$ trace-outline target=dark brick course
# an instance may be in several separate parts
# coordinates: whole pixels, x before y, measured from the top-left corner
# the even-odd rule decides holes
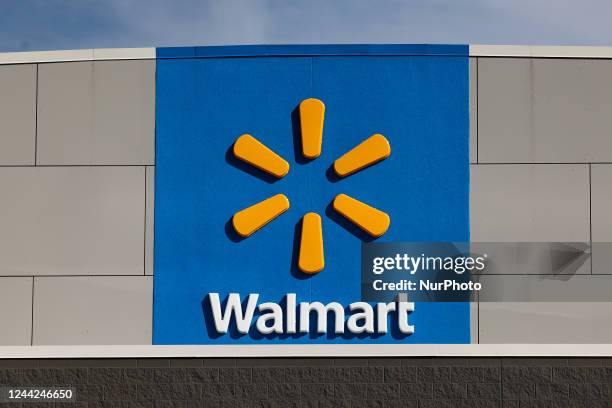
[[[529,358],[453,358],[251,359],[189,359],[42,360],[0,360],[0,385],[29,386],[70,385],[77,389],[77,401],[73,403],[22,403],[0,404],[0,408],[74,407],[91,408],[128,408],[135,407],[170,408],[221,407],[272,408],[355,408],[359,407],[404,408],[545,408],[612,408],[612,360],[592,358]]]

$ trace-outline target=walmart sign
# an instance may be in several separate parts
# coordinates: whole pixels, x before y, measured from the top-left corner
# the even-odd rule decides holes
[[[157,71],[154,344],[313,343],[369,342],[374,343],[469,343],[469,303],[368,303],[360,300],[360,249],[362,242],[413,241],[469,241],[469,81],[467,46],[354,46],[278,46],[179,48],[158,49]]]

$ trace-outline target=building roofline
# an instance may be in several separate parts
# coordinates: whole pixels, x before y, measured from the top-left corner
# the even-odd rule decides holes
[[[475,57],[513,57],[536,58],[576,58],[599,59],[605,59],[612,58],[612,46],[557,46],[535,45],[481,45],[475,44],[469,46],[469,55]]]
[[[0,53],[0,65],[14,64],[61,62],[107,60],[165,59],[184,58],[209,58],[263,56],[294,56],[385,55],[390,56],[413,55],[426,55],[488,57],[547,58],[567,58],[612,59],[612,46],[557,46],[535,45],[493,45],[475,44],[471,45],[417,44],[357,44],[341,45],[326,44],[322,45],[248,45],[224,46],[141,48],[111,48]]]
[[[156,49],[152,47],[148,48],[115,48],[93,49],[69,50],[40,51],[28,52],[16,52],[0,53],[0,64],[13,64],[36,63],[85,61],[100,60],[115,60],[138,59],[156,59]]]
[[[297,44],[293,45],[276,44],[272,45],[242,45],[187,47],[165,47],[157,48],[157,59],[195,58],[220,58],[243,57],[262,57],[339,56],[406,56],[411,55],[468,56],[469,46],[460,44]]]

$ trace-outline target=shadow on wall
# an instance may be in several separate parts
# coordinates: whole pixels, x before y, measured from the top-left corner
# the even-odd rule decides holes
[[[233,144],[226,150],[225,159],[226,163],[259,179],[267,183],[272,184],[278,181],[279,179],[267,173],[240,160],[234,155],[233,150],[234,145]]]

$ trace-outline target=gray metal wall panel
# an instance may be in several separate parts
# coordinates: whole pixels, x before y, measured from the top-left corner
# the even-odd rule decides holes
[[[32,284],[33,282],[31,277],[0,277],[0,346],[21,345],[31,345],[32,312]]]
[[[80,167],[0,167],[0,189],[2,196],[0,203],[3,225],[0,231],[0,275],[97,275],[144,274],[144,239],[145,167]]]
[[[551,241],[588,242],[590,238],[589,195],[589,166],[580,164],[573,165],[541,164],[512,164],[508,165],[472,165],[471,171],[471,236],[473,241]],[[599,343],[612,341],[612,330],[607,329],[612,321],[612,311],[603,303],[480,302],[478,317],[478,339],[480,343]],[[499,287],[513,287],[522,276],[490,276],[485,279],[503,279],[505,283]],[[590,273],[590,263],[586,262],[576,273],[583,274]],[[546,282],[538,281],[539,285],[530,290],[546,291]],[[557,290],[558,281],[550,281],[551,290]]]
[[[509,164],[511,165],[471,165],[471,240],[477,242],[526,242],[535,241],[588,242],[590,237],[589,224],[589,176],[588,165],[557,165],[551,164],[529,165]]]
[[[544,302],[551,301],[558,302],[565,301],[570,303],[591,302],[604,302],[612,299],[612,276],[606,275],[576,274],[554,274],[550,273],[543,275],[500,275],[490,274],[478,276],[478,281],[482,283],[479,300],[483,303],[493,301],[522,302]]]
[[[154,208],[155,186],[155,167],[147,166],[146,171],[146,199],[145,242],[145,274],[149,275],[153,275],[154,267]]]
[[[479,344],[479,306],[478,302],[470,302],[470,342],[473,344]]]
[[[480,162],[499,163],[564,163],[612,161],[612,138],[610,132],[612,123],[612,60],[501,58],[479,58],[478,64],[479,122],[479,152]]]
[[[532,85],[530,79],[531,60],[525,59],[478,58],[478,101],[479,135],[478,146],[480,162],[529,162],[525,158],[533,155],[528,144],[531,133],[532,112],[531,101]]]
[[[16,65],[0,66],[0,165],[34,165],[35,157],[36,106],[36,65]]]
[[[593,262],[593,273],[604,274],[612,274],[612,170],[612,164],[600,164],[591,166],[591,200],[592,234],[593,246],[592,250]]]
[[[149,60],[134,61],[106,61],[39,64],[38,115],[38,145],[37,164],[68,165],[135,165],[154,164],[155,96],[155,61]]]
[[[36,277],[34,284],[34,306],[33,345],[126,344],[152,344],[152,277],[143,276],[135,277],[118,277]]]
[[[565,343],[570,344],[593,343],[612,343],[612,310],[609,303],[599,302],[480,302],[480,343],[543,343],[549,344]]]

